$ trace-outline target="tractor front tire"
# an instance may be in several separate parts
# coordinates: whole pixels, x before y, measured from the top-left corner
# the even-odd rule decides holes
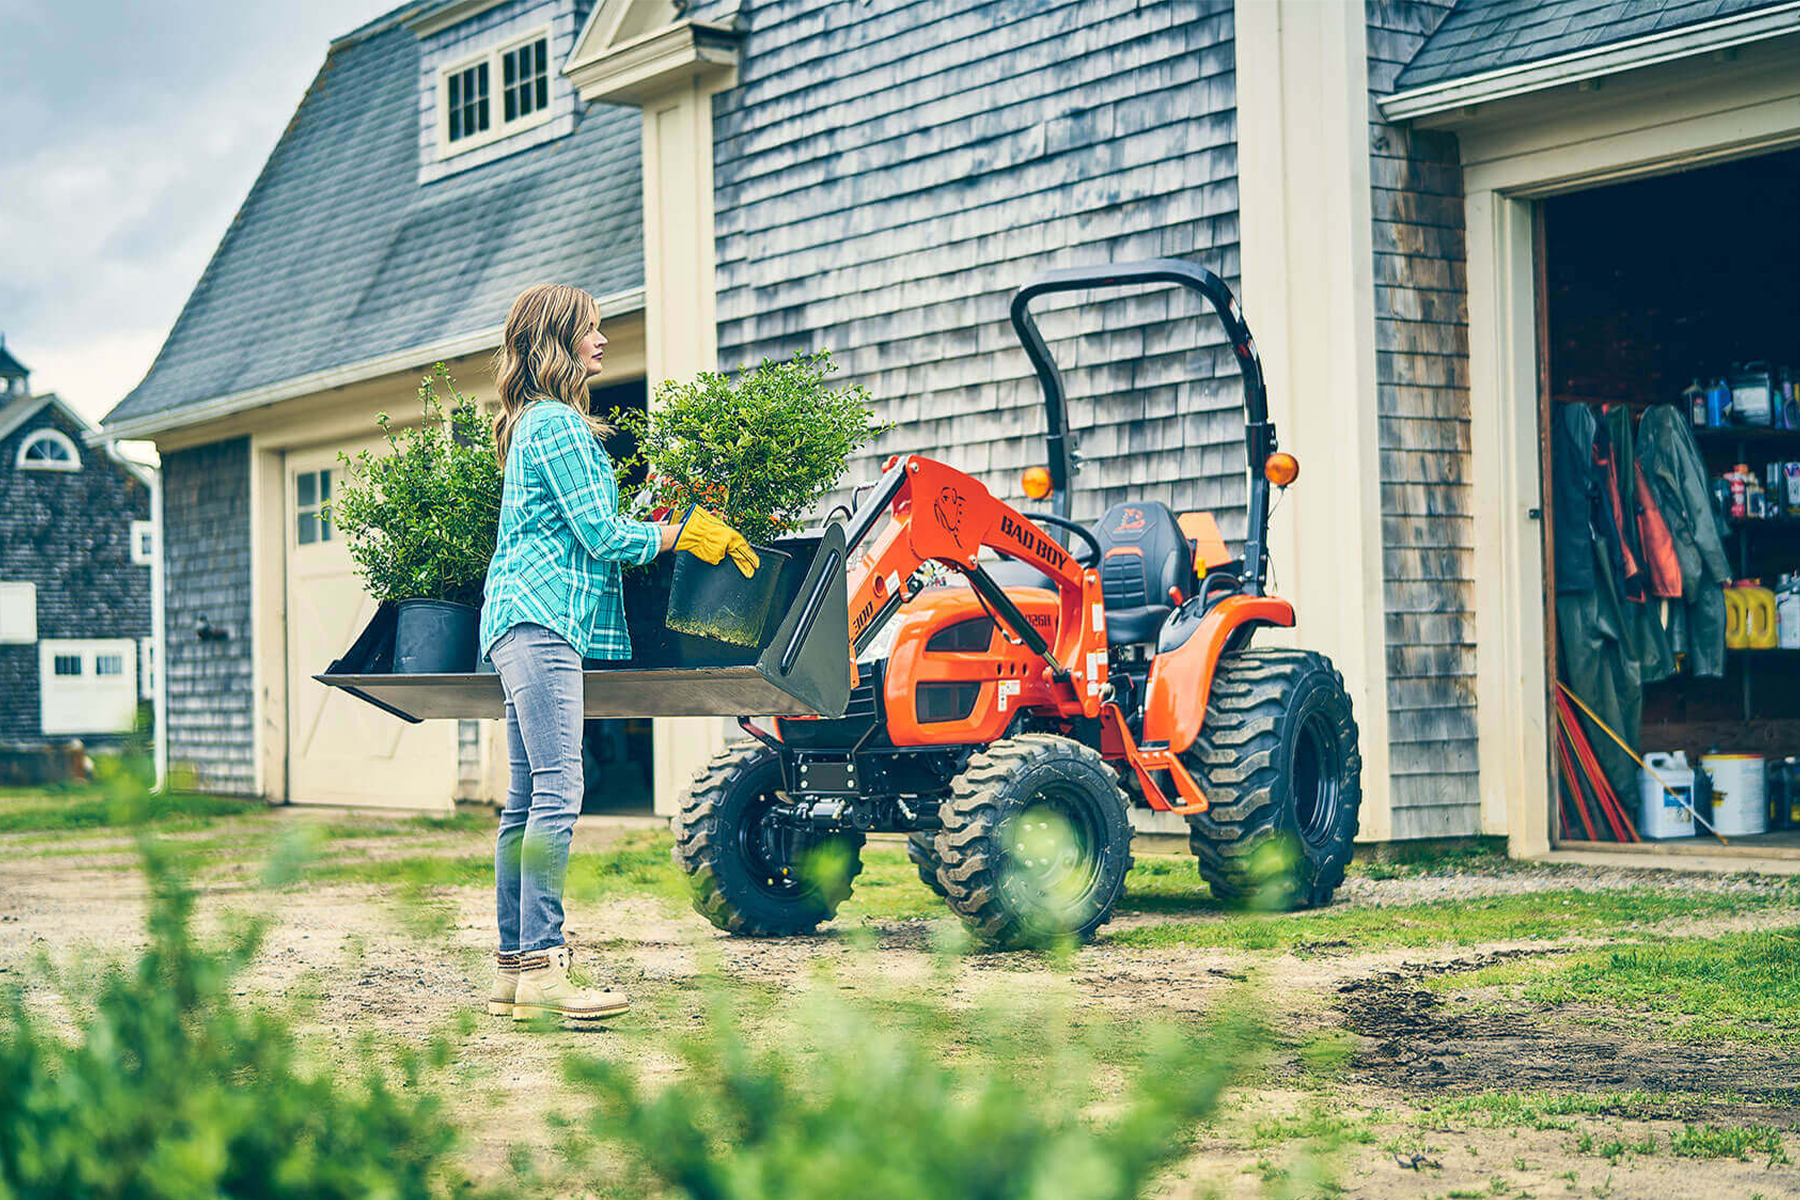
[[[1222,656],[1216,670],[1200,735],[1182,758],[1211,802],[1207,812],[1189,817],[1191,847],[1201,874],[1219,899],[1280,910],[1326,905],[1342,881],[1353,850],[1361,798],[1361,764],[1357,729],[1341,676],[1322,654],[1278,649],[1248,649]]]
[[[773,808],[786,802],[779,758],[772,750],[756,742],[738,742],[715,755],[682,796],[679,811],[671,822],[675,838],[673,858],[689,877],[695,909],[719,928],[742,936],[767,937],[806,934],[834,916],[839,905],[850,895],[853,878],[861,871],[862,832],[789,835],[795,852],[790,855],[772,854],[764,823]]]
[[[935,848],[935,831],[914,831],[908,835],[908,857],[916,867],[919,879],[929,889],[940,898],[945,897],[945,889],[938,877],[939,863]]]
[[[940,807],[942,827],[933,841],[946,902],[984,945],[1002,948],[1043,945],[1065,937],[1084,941],[1111,917],[1131,864],[1131,829],[1116,773],[1096,751],[1072,739],[1046,734],[1026,734],[995,742],[972,757]]]

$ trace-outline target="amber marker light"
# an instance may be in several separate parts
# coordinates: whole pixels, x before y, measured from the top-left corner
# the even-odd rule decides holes
[[[1021,481],[1024,492],[1031,499],[1040,500],[1050,495],[1053,489],[1050,472],[1043,466],[1028,467],[1023,473]]]
[[[1293,455],[1283,452],[1279,452],[1269,456],[1264,465],[1264,475],[1268,481],[1278,487],[1284,488],[1296,481],[1299,471],[1299,463]]]

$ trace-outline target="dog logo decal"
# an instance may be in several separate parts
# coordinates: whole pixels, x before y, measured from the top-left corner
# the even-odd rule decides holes
[[[937,521],[961,547],[960,526],[964,513],[964,501],[960,493],[949,487],[944,487],[934,502],[933,509]]]

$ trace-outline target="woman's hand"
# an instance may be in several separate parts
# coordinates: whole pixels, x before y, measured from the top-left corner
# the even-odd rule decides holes
[[[716,564],[729,555],[745,578],[751,576],[760,563],[759,557],[740,533],[703,507],[696,506],[690,509],[679,529],[675,543],[675,549],[689,551],[708,563]]]

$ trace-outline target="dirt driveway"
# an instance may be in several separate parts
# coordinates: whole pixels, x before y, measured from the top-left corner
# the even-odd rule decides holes
[[[893,844],[872,844],[858,896],[821,937],[763,942],[725,938],[683,905],[662,832],[583,822],[571,876],[570,932],[634,995],[635,1009],[604,1034],[528,1034],[481,1014],[457,1059],[457,1100],[479,1169],[499,1170],[513,1144],[545,1145],[544,1115],[563,1109],[558,1056],[574,1043],[638,1062],[648,1073],[670,1070],[669,1039],[703,1016],[698,979],[714,969],[764,1012],[826,968],[843,992],[928,994],[954,1008],[1061,989],[1085,1022],[1191,1018],[1252,987],[1281,1036],[1265,1066],[1238,1090],[1232,1118],[1201,1137],[1163,1195],[1282,1194],[1297,1156],[1328,1147],[1342,1194],[1370,1196],[1800,1196],[1800,1011],[1780,1011],[1784,983],[1741,985],[1713,960],[1760,963],[1785,951],[1793,977],[1800,891],[1782,879],[1509,864],[1499,859],[1360,870],[1328,910],[1296,915],[1232,914],[1213,903],[1185,858],[1141,854],[1118,918],[1065,965],[1028,953],[968,955],[945,970],[934,952],[948,921]],[[314,1002],[311,1032],[324,1052],[346,1062],[365,1028],[421,1040],[477,1006],[487,983],[492,898],[481,872],[488,831],[355,816],[287,812],[221,820],[165,835],[183,844],[203,889],[202,924],[248,908],[277,917],[249,986]],[[35,1005],[57,1012],[57,996],[31,965],[39,948],[75,969],[142,944],[143,892],[128,840],[103,830],[0,836],[0,980],[24,980]],[[258,885],[257,868],[278,837],[309,824],[321,832],[320,866],[305,884],[273,892]],[[1317,1046],[1342,1049],[1323,1067]]]

